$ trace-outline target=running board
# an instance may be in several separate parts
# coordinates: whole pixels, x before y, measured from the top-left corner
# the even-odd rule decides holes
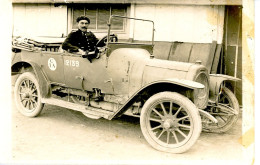
[[[114,112],[109,111],[97,108],[96,108],[89,106],[81,105],[58,99],[52,98],[42,98],[41,101],[43,103],[49,104],[61,107],[66,108],[77,111],[91,115],[97,116],[98,117],[102,117],[106,119],[109,119],[109,116],[114,114]]]

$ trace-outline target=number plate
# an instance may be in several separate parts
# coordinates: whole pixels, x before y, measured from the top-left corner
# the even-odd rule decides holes
[[[75,67],[79,67],[80,66],[79,61],[75,60],[64,60],[64,64],[67,66]]]

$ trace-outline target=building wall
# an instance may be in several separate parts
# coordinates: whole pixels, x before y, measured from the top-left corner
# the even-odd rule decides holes
[[[33,3],[35,4],[13,4],[13,36],[46,36],[61,37],[61,36],[66,34],[67,32],[67,7],[65,6],[54,7],[54,4],[39,4]]]
[[[165,41],[172,42],[177,41],[182,42],[205,43],[212,43],[212,40],[222,44],[224,16],[224,6],[203,6],[195,5],[197,6],[187,5],[136,5],[132,4],[129,12],[131,17],[134,17],[153,20],[155,23],[155,41]],[[19,35],[26,36],[50,36],[61,37],[63,33],[65,36],[71,31],[68,31],[70,24],[70,16],[66,5],[61,5],[55,8],[54,4],[13,4],[13,35],[15,36]],[[129,21],[130,31],[128,29],[126,36],[135,40],[151,40],[152,29],[151,24],[142,22]]]
[[[217,43],[222,43],[223,34],[224,14],[224,6],[202,6],[180,5],[136,5],[134,12],[134,16],[139,18],[150,19],[155,22],[155,41],[171,41],[169,42],[177,41],[182,42],[205,43],[212,43],[212,41],[217,41]],[[149,40],[151,37],[151,29],[148,23],[141,26],[142,22],[140,22],[135,24],[134,29],[134,40]],[[145,28],[139,28],[143,26]]]

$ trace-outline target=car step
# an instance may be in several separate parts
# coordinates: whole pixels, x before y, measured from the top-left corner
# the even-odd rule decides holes
[[[89,106],[81,105],[58,99],[52,98],[42,98],[41,101],[43,103],[49,104],[65,108],[70,109],[77,111],[79,111],[83,113],[85,113],[96,116],[106,118],[104,119],[109,119],[109,116],[115,113],[113,112],[102,109]]]

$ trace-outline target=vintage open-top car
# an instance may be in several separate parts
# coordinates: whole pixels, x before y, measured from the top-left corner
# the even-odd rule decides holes
[[[140,122],[142,133],[149,144],[157,150],[174,153],[181,153],[186,151],[195,144],[202,130],[213,132],[224,132],[230,129],[237,119],[239,112],[239,105],[237,100],[233,93],[225,86],[223,82],[228,81],[237,81],[237,79],[226,75],[209,75],[208,70],[198,61],[195,63],[188,63],[156,59],[153,55],[153,36],[151,44],[130,43],[120,42],[115,34],[110,34],[111,28],[111,22],[113,18],[131,19],[151,22],[153,26],[153,21],[119,16],[111,16],[108,23],[108,35],[104,37],[97,43],[98,51],[93,52],[89,52],[85,55],[80,55],[58,50],[60,44],[48,43],[40,43],[29,39],[21,41],[17,39],[13,41],[12,75],[19,75],[16,81],[14,89],[14,94],[16,106],[23,115],[33,117],[39,115],[42,110],[45,103],[58,106],[63,107],[82,112],[85,116],[96,119],[103,117],[110,120],[121,115],[128,115],[140,117]]]

